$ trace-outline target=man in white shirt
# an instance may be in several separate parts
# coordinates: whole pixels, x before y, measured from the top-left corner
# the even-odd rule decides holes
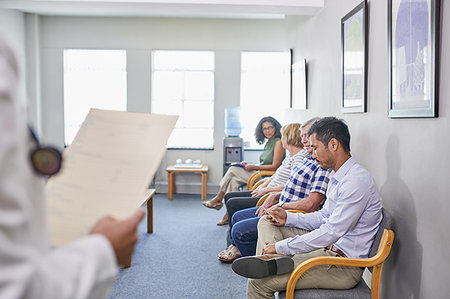
[[[18,68],[15,56],[0,36],[0,298],[14,299],[19,298],[104,298],[108,296],[118,270],[118,265],[129,263],[137,238],[137,226],[145,213],[138,209],[130,218],[120,221],[108,216],[101,219],[94,226],[89,235],[66,246],[50,249],[45,215],[44,180],[35,175],[30,157],[31,147],[35,144],[26,124],[26,105],[24,97],[20,95]]]
[[[261,256],[246,257],[236,260],[233,264],[233,270],[237,273],[249,278],[247,292],[248,298],[273,298],[275,292],[285,290],[290,274],[294,267],[306,260],[318,256],[335,256],[355,258],[367,258],[382,217],[381,210],[381,200],[375,183],[371,175],[352,158],[350,152],[350,135],[345,122],[334,117],[325,117],[313,124],[308,132],[314,150],[313,155],[322,168],[333,169],[326,194],[327,200],[321,210],[308,214],[290,213],[276,206],[269,210],[271,216],[262,217],[258,225],[258,247],[257,254],[265,254]],[[319,288],[342,289],[352,288],[360,281],[363,269],[356,267],[330,266],[318,266],[307,271],[296,284],[296,288]],[[269,254],[280,254],[274,256]]]

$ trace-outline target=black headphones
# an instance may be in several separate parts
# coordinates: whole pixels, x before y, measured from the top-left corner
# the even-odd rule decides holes
[[[36,145],[30,151],[30,157],[33,168],[36,173],[41,175],[50,176],[56,174],[60,171],[62,163],[62,154],[57,148],[49,146],[44,147],[40,145],[39,141],[37,137],[32,128],[28,126],[31,137],[35,141]]]

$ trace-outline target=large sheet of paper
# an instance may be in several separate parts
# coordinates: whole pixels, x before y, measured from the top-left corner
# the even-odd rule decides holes
[[[51,244],[56,246],[65,244],[87,234],[98,219],[105,215],[111,215],[120,219],[129,216],[135,209],[141,205],[146,191],[165,153],[165,146],[178,118],[174,116],[99,110],[91,109],[72,144],[64,152],[64,163],[61,172],[49,180],[46,187],[47,199],[47,207]]]

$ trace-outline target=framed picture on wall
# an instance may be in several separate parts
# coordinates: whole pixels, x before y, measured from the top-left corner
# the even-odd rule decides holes
[[[438,117],[438,65],[440,0],[388,0],[388,18],[389,74],[389,96],[388,117],[393,118],[420,117]]]
[[[342,98],[341,111],[344,113],[351,113],[366,112],[366,108],[367,56],[366,38],[367,34],[367,18],[366,1],[363,1],[356,7],[341,19],[341,46],[342,54],[341,58],[342,62]]]
[[[292,82],[291,108],[296,109],[307,110],[307,88],[306,65],[306,59],[303,59],[298,62],[294,63],[291,70],[292,74],[291,78]]]

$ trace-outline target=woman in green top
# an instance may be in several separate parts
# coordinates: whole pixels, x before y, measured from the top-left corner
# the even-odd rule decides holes
[[[212,200],[202,203],[209,208],[214,208],[218,210],[223,207],[223,197],[228,192],[237,191],[239,187],[246,183],[250,177],[255,171],[260,170],[275,171],[281,164],[285,154],[285,151],[282,146],[281,141],[281,124],[274,118],[270,116],[261,119],[255,130],[255,135],[256,141],[262,145],[267,138],[267,141],[263,151],[260,157],[260,165],[247,164],[245,161],[240,163],[245,167],[230,167],[220,182],[220,191]],[[217,224],[222,225],[228,222],[224,216],[224,220]]]

